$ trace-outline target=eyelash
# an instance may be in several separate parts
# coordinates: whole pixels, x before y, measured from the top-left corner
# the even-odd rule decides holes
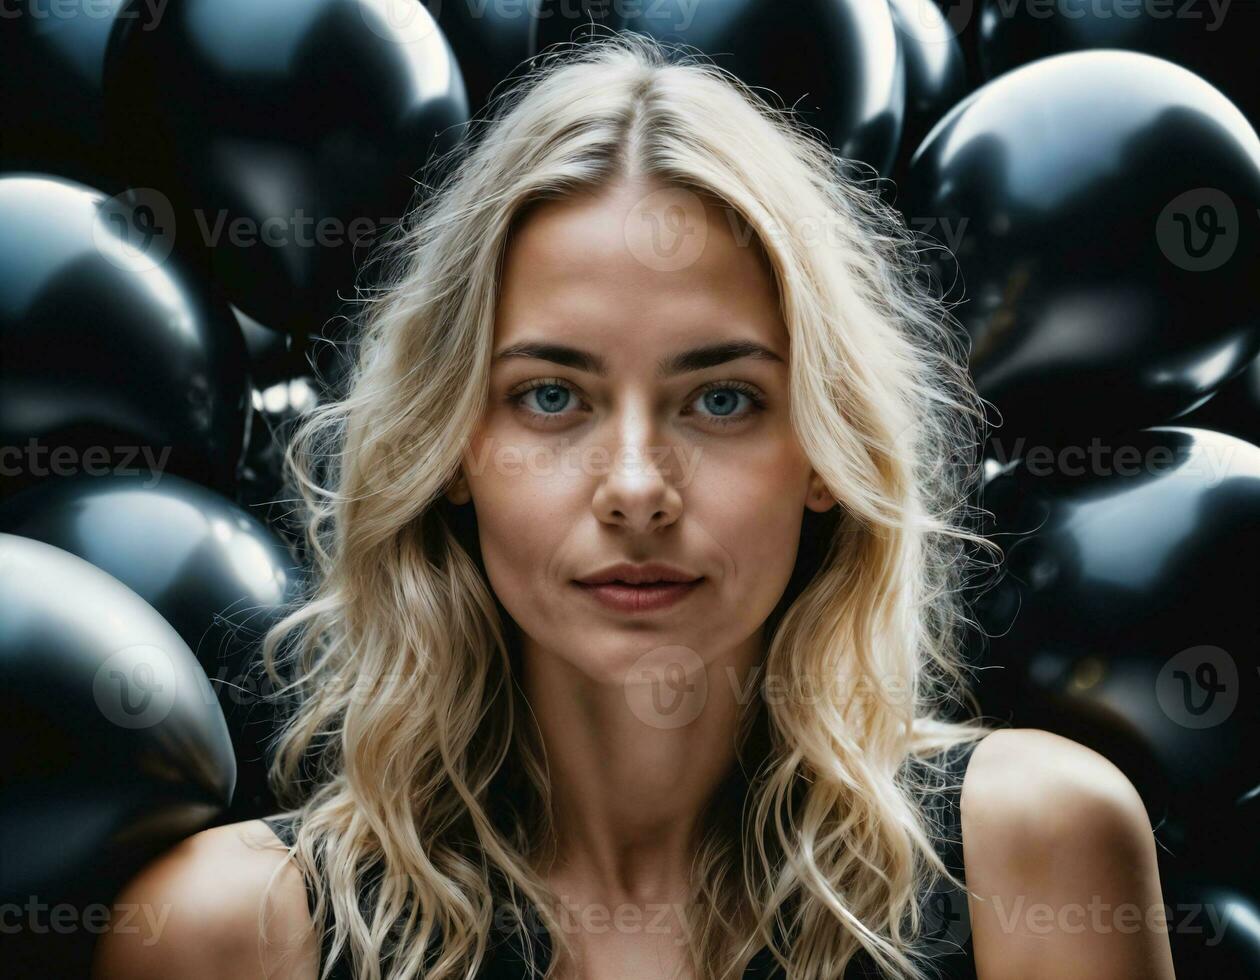
[[[697,391],[692,400],[699,397],[712,390],[735,390],[747,396],[752,406],[747,412],[732,417],[708,416],[710,420],[720,425],[729,425],[740,421],[765,409],[766,403],[765,398],[757,388],[742,381],[713,381],[704,385]],[[523,406],[522,402],[525,396],[538,389],[554,386],[564,388],[577,397],[577,391],[572,385],[560,378],[541,378],[528,382],[528,387],[515,389],[507,395],[507,401],[516,407],[536,418],[562,418],[561,414],[538,412]]]

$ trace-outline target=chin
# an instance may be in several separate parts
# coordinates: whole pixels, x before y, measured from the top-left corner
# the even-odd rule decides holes
[[[669,631],[630,626],[614,626],[593,627],[560,649],[575,651],[568,659],[574,668],[601,686],[619,687],[643,679],[644,671],[661,672],[671,663],[684,665],[689,670],[703,664],[693,636],[672,636]]]

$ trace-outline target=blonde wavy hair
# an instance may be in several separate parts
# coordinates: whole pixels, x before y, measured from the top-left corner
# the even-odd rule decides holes
[[[316,924],[332,911],[331,959],[348,951],[359,977],[466,977],[485,961],[496,916],[530,902],[556,944],[547,977],[573,952],[533,858],[554,839],[547,760],[518,684],[519,637],[483,573],[472,516],[444,499],[486,401],[499,269],[512,228],[529,204],[599,187],[623,176],[645,176],[720,200],[754,233],[772,264],[790,337],[790,412],[800,444],[840,505],[828,515],[807,514],[796,571],[766,633],[765,672],[822,697],[751,700],[740,726],[739,765],[712,805],[695,863],[687,949],[695,976],[736,980],[763,944],[792,977],[832,980],[861,949],[889,976],[922,978],[924,963],[916,948],[927,890],[952,876],[933,849],[934,825],[920,795],[945,779],[936,753],[987,734],[970,694],[960,649],[969,609],[962,595],[984,539],[972,530],[969,494],[979,481],[982,403],[968,378],[956,320],[918,271],[918,240],[865,180],[812,130],[699,55],[628,33],[550,50],[532,62],[523,83],[500,95],[384,249],[385,285],[366,295],[351,369],[330,399],[304,419],[286,453],[312,575],[305,595],[263,638],[263,661],[289,712],[273,748],[269,779],[299,828],[291,854],[317,890]]]

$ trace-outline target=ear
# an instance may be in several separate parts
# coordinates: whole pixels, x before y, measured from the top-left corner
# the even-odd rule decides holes
[[[466,504],[471,500],[471,494],[465,477],[462,468],[448,486],[445,492],[446,498],[455,506]]]
[[[835,506],[837,502],[832,494],[828,490],[822,478],[816,473],[811,471],[808,495],[806,499],[806,506],[815,512],[823,513]]]

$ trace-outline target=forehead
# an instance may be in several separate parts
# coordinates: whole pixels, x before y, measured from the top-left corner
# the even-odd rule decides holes
[[[508,245],[500,285],[495,330],[496,347],[528,338],[564,339],[591,347],[658,350],[662,346],[679,346],[689,341],[737,338],[758,341],[787,358],[788,336],[780,314],[778,292],[769,263],[754,235],[738,223],[725,205],[687,190],[624,180],[594,193],[537,203],[522,217]]]

